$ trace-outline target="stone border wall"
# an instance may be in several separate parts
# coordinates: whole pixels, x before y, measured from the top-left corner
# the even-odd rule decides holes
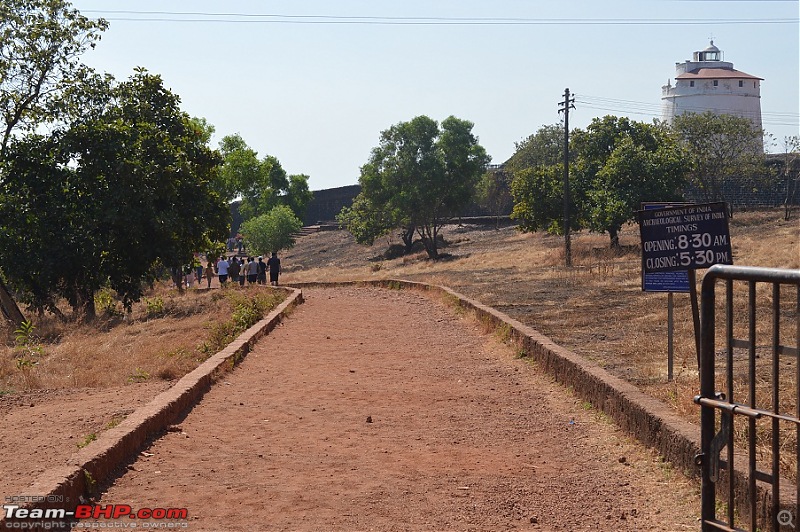
[[[139,452],[156,435],[161,433],[178,420],[199,401],[221,375],[234,368],[251,350],[258,340],[275,328],[293,308],[303,302],[302,290],[294,288],[279,288],[290,292],[287,298],[264,318],[243,333],[226,347],[179,380],[175,385],[158,395],[149,403],[137,409],[117,426],[101,433],[95,441],[72,456],[67,465],[46,470],[28,489],[26,493],[42,497],[41,501],[19,504],[20,508],[31,509],[73,509],[98,493],[99,488],[114,478],[117,468]],[[0,529],[5,521],[3,514],[0,518]]]

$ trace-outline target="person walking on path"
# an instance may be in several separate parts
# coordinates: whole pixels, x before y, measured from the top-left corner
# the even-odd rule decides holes
[[[266,284],[266,275],[267,265],[263,261],[263,257],[259,255],[258,260],[258,268],[257,272],[258,272],[257,280],[258,284]]]
[[[239,282],[240,270],[241,266],[236,256],[235,255],[231,257],[229,263],[229,276],[233,284]]]
[[[207,286],[210,290],[211,286],[211,283],[214,276],[214,270],[213,265],[211,261],[208,261],[207,265],[205,269],[205,275],[207,282]]]
[[[220,285],[224,287],[228,277],[229,264],[225,256],[222,256],[217,263],[217,271],[220,283]]]
[[[281,272],[281,264],[276,252],[273,252],[271,257],[267,262],[267,267],[269,268],[270,276],[270,284],[274,286],[278,286],[278,277]]]
[[[251,285],[257,282],[258,269],[258,265],[254,257],[249,257],[248,270],[248,283]]]

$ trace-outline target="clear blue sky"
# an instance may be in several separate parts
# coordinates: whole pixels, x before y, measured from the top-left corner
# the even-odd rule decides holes
[[[764,129],[779,139],[800,134],[798,122],[800,46],[798,0],[590,0],[568,1],[544,0],[225,0],[73,0],[73,5],[88,17],[104,17],[111,22],[98,47],[83,58],[91,66],[125,80],[137,65],[162,76],[167,86],[181,97],[185,112],[206,119],[216,127],[214,146],[222,136],[238,132],[259,155],[275,155],[288,173],[308,173],[312,190],[354,184],[382,130],[422,114],[440,121],[450,115],[475,122],[474,131],[496,164],[513,155],[515,144],[543,126],[561,121],[557,108],[566,87],[575,94],[576,108],[570,113],[570,127],[586,127],[594,117],[610,114],[648,122],[660,116],[661,87],[675,76],[675,63],[685,61],[713,40],[736,69],[763,78],[761,89]]]

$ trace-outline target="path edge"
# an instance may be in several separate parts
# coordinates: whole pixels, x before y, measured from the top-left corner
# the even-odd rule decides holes
[[[117,426],[101,433],[96,440],[70,457],[67,464],[45,470],[29,487],[26,496],[36,500],[28,500],[17,503],[20,509],[30,510],[37,509],[72,510],[79,504],[88,503],[103,485],[114,478],[117,469],[134,455],[141,451],[153,436],[164,431],[194,406],[220,377],[231,370],[245,358],[259,340],[270,332],[297,306],[303,303],[303,294],[301,288],[281,287],[276,289],[290,292],[288,297],[261,320],[245,331],[227,346],[215,354],[147,404],[137,409]],[[0,528],[6,522],[5,515],[0,515]]]

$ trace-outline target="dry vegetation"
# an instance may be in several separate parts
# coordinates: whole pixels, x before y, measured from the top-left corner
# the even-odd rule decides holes
[[[259,287],[219,290],[188,290],[183,293],[161,284],[127,314],[122,313],[120,305],[106,293],[99,293],[97,299],[100,316],[95,323],[88,325],[61,322],[51,315],[32,316],[34,327],[28,334],[12,334],[7,343],[0,347],[0,395],[26,390],[76,388],[105,388],[152,380],[172,381],[183,376],[226,345],[242,331],[283,300],[285,293]]]
[[[303,238],[284,258],[285,282],[400,278],[444,285],[496,308],[533,327],[563,345],[673,406],[680,414],[695,422],[699,419],[699,410],[692,400],[699,387],[692,317],[688,294],[675,294],[675,380],[667,382],[667,294],[641,292],[639,226],[628,225],[621,235],[622,251],[613,252],[607,236],[580,232],[572,240],[574,268],[564,268],[563,238],[542,234],[521,234],[512,227],[495,228],[470,225],[453,225],[444,230],[446,259],[435,262],[427,260],[424,253],[384,260],[386,249],[397,242],[387,238],[369,247],[357,246],[350,235],[342,231],[317,233]],[[796,218],[784,222],[782,209],[736,213],[729,222],[735,265],[800,269],[800,224]],[[781,343],[797,346],[797,290],[784,290],[781,295]],[[771,286],[758,289],[757,345],[760,351],[769,348],[771,331]],[[782,411],[794,416],[796,401],[796,360],[784,357],[781,363]],[[758,358],[758,406],[770,407],[770,356]],[[740,312],[747,305],[747,288],[736,284],[735,338],[748,339],[746,313]],[[736,350],[735,372],[737,376],[735,400],[746,402],[747,350]],[[787,426],[782,446],[792,450],[796,434]],[[737,437],[745,437],[746,425],[736,422]],[[769,459],[768,445],[759,445],[764,459]],[[758,438],[768,444],[766,429]],[[724,380],[720,374],[717,381],[722,389]],[[768,428],[768,420],[758,424]],[[721,336],[716,345],[724,346]]]

